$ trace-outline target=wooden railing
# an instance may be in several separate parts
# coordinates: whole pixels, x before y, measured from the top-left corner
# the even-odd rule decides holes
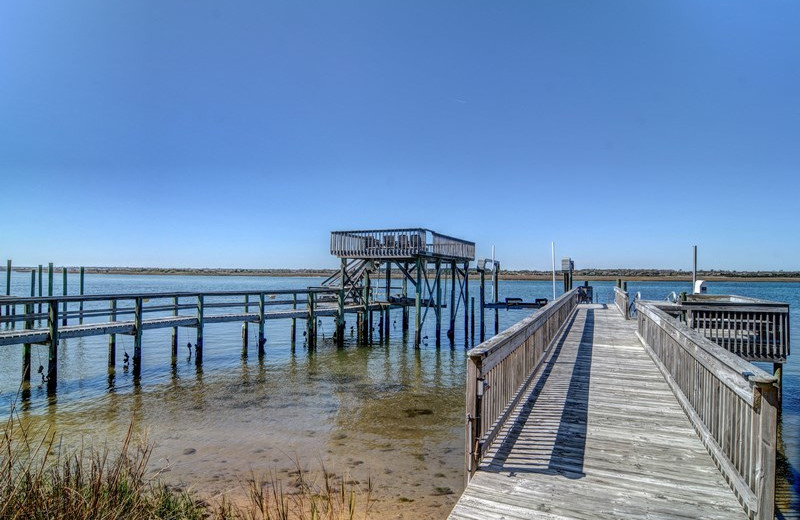
[[[48,346],[48,368],[42,377],[47,381],[49,390],[56,390],[58,345],[60,339],[103,335],[109,335],[109,367],[114,365],[116,357],[116,334],[127,334],[133,336],[133,376],[138,377],[140,373],[142,332],[147,329],[173,328],[172,347],[173,359],[177,354],[177,327],[196,328],[195,351],[195,363],[202,364],[204,323],[243,322],[243,343],[247,345],[247,323],[258,324],[258,355],[264,354],[264,324],[267,319],[287,318],[292,320],[292,341],[295,337],[296,319],[304,319],[306,323],[306,339],[310,348],[314,346],[317,330],[317,316],[325,315],[332,316],[342,312],[342,306],[316,310],[316,303],[322,296],[337,294],[337,289],[310,288],[297,290],[142,293],[128,293],[96,295],[38,297],[10,297],[2,302],[15,310],[0,319],[0,323],[5,323],[5,329],[0,331],[0,346],[23,344],[22,376],[23,382],[31,380],[31,344],[44,344]],[[46,312],[36,312],[35,308],[43,305]],[[284,306],[277,310],[267,310],[268,306]],[[22,328],[14,327],[22,321]],[[18,306],[22,309],[20,313],[15,312]]]
[[[638,336],[664,376],[712,457],[751,519],[774,519],[775,468],[777,433],[777,397],[776,378],[717,345],[660,309],[654,302],[637,302]]]
[[[343,258],[413,258],[419,256],[432,255],[462,260],[473,260],[475,256],[475,243],[441,234],[430,230],[419,228],[417,229],[402,229],[339,231],[331,232],[331,254]]]
[[[614,287],[614,292],[615,300],[614,298],[615,305],[620,313],[621,313],[626,320],[630,319],[629,304],[629,296],[628,292],[623,290],[618,287]]]
[[[723,348],[749,361],[765,361],[779,363],[784,363],[790,352],[789,341],[789,304],[732,296],[710,296],[691,295],[688,300],[682,303],[682,309],[686,311],[686,321],[688,325]]]
[[[466,241],[431,231],[428,231],[431,237],[431,241],[427,246],[428,252],[436,255],[454,258],[474,260],[475,256],[475,244],[471,242]]]
[[[466,462],[468,478],[475,472],[481,459],[506,422],[545,357],[560,329],[569,319],[577,307],[578,299],[578,288],[566,293],[537,312],[468,352],[466,391]]]

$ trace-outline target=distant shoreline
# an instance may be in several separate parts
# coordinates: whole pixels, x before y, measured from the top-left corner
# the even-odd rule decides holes
[[[337,271],[332,269],[244,269],[218,268],[175,268],[85,267],[85,273],[92,275],[145,275],[168,276],[249,276],[272,277],[328,277]],[[640,270],[630,269],[588,269],[575,271],[573,278],[582,281],[615,281],[619,279],[626,281],[663,281],[690,282],[692,278],[691,272],[644,269]],[[800,282],[800,272],[760,271],[756,272],[726,271],[698,271],[698,278],[711,282]],[[500,280],[541,281],[551,281],[552,272],[532,271],[500,271]],[[12,267],[13,272],[29,272],[37,267]],[[79,267],[67,267],[68,273],[79,273]],[[562,276],[558,270],[555,277],[560,284]],[[56,272],[61,273],[61,267],[55,267]],[[398,278],[398,273],[394,272],[394,277]]]

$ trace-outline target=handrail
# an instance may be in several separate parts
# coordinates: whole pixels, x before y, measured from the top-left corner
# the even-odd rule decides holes
[[[543,361],[559,331],[577,308],[579,287],[568,292],[530,316],[469,351],[467,355],[466,410],[466,462],[468,478],[473,474],[486,451],[502,428]]]
[[[771,520],[774,516],[775,466],[777,435],[777,379],[764,371],[724,349],[658,308],[653,302],[637,302],[638,324],[638,337],[664,376],[701,439],[747,513],[754,518]]]
[[[323,288],[315,287],[303,289],[285,289],[258,291],[259,290],[236,291],[180,292],[155,292],[100,294],[70,295],[64,296],[20,297],[7,297],[3,299],[3,305],[20,305],[31,303],[67,302],[68,303],[85,301],[134,300],[138,298],[163,299],[176,297],[187,298],[202,296],[206,297],[247,296],[271,295],[337,293],[338,288]]]
[[[618,287],[614,287],[615,301],[615,305],[619,311],[626,320],[630,320],[629,305],[629,293],[623,290]]]
[[[718,296],[712,297],[693,295],[686,301],[681,303],[681,309],[685,311],[686,321],[689,327],[700,332],[707,338],[729,351],[749,361],[784,362],[790,353],[789,304],[732,296]]]
[[[344,258],[412,258],[418,256],[434,255],[467,260],[473,260],[475,256],[475,244],[469,241],[453,237],[422,228],[334,231],[330,237],[331,254]]]

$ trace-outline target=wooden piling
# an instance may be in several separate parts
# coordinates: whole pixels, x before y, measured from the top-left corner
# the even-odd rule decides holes
[[[390,332],[391,326],[390,320],[391,298],[391,262],[387,260],[386,265],[386,297],[387,305],[385,309],[384,324],[385,336],[387,340],[390,335],[389,330]]]
[[[260,292],[259,297],[259,306],[258,310],[259,314],[258,335],[258,349],[257,349],[259,357],[263,357],[265,350],[265,344],[266,340],[265,335],[265,294]]]
[[[365,271],[364,276],[364,280],[362,290],[363,313],[362,326],[362,340],[367,343],[371,343],[371,315],[369,310],[370,296],[370,275],[368,271]]]
[[[448,336],[451,341],[453,341],[454,337],[456,314],[455,310],[456,308],[456,294],[457,268],[457,264],[454,259],[451,263],[450,275],[451,286],[449,308],[449,325]]]
[[[26,342],[23,346],[23,352],[22,375],[23,382],[30,382],[31,360],[31,344]],[[25,320],[24,327],[27,331],[33,328],[34,322],[32,315],[34,311],[34,306],[31,302],[30,303],[25,304]],[[31,270],[31,286],[30,290],[32,299],[35,296],[36,270]]]
[[[244,321],[242,325],[242,344],[243,352],[246,356],[249,340],[249,329],[248,322]],[[249,313],[249,295],[244,295],[244,309],[245,313]]]
[[[11,292],[11,280],[12,260],[8,258],[7,262],[6,273],[6,296],[10,296]],[[6,305],[6,309],[5,313],[8,317],[10,314],[10,309],[9,305]]]
[[[437,347],[441,346],[441,280],[441,260],[437,258],[435,264],[436,272],[435,276],[436,294],[436,326],[435,339]]]
[[[314,294],[310,290],[307,294],[307,307],[306,332],[307,344],[309,349],[314,349],[316,345],[315,330],[315,323],[316,319],[315,314],[315,301]]]
[[[23,346],[22,377],[24,383],[30,382],[31,374],[31,344],[26,342]],[[34,305],[28,302],[25,306],[26,319],[25,322],[25,329],[32,329],[34,325],[32,315],[34,311]],[[35,270],[31,272],[35,277]]]
[[[141,346],[142,336],[142,310],[143,298],[140,297],[135,298],[134,317],[134,323],[133,340],[134,344],[133,361],[133,378],[139,378],[141,374],[141,358],[142,350]]]
[[[82,297],[84,294],[84,281],[85,269],[82,265],[80,268],[79,288],[79,292]],[[79,324],[83,324],[83,317],[84,303],[81,299],[79,306]]]
[[[422,282],[422,275],[423,263],[421,259],[417,257],[416,264],[415,311],[415,337],[414,344],[415,348],[419,348],[421,341],[421,304]]]
[[[109,334],[108,353],[108,366],[111,370],[115,367],[116,353],[116,334]],[[110,321],[115,322],[117,318],[116,312],[117,310],[117,300],[110,300]]]
[[[479,291],[480,307],[480,341],[481,343],[485,341],[485,269],[479,269],[480,277],[480,287]]]
[[[48,347],[48,369],[46,378],[47,382],[48,393],[52,393],[56,390],[57,384],[57,366],[58,330],[58,303],[55,299],[48,302],[48,326],[49,330]]]
[[[492,273],[493,293],[493,299],[494,303],[499,303],[499,277],[500,263],[495,261],[493,265]],[[494,310],[495,324],[495,335],[499,334],[499,310],[496,306]]]
[[[296,318],[292,317],[291,320],[291,343],[295,345],[296,339]],[[295,310],[297,309],[297,294],[293,292],[292,297],[293,304],[292,305],[292,309]]]
[[[40,263],[38,266],[38,295],[41,299],[43,295],[43,267]],[[39,302],[38,307],[38,314],[42,314],[42,304],[43,303]]]
[[[196,331],[195,358],[195,364],[198,366],[202,365],[203,353],[203,339],[204,317],[204,300],[203,295],[197,295],[197,319],[198,321]]]
[[[178,350],[178,327],[172,327],[171,348],[171,356],[174,364],[177,360]],[[179,297],[173,297],[173,316],[178,316]]]
[[[48,265],[48,297],[53,297],[54,277],[54,269],[53,264],[51,261]]]
[[[402,282],[402,297],[403,301],[402,308],[402,328],[403,332],[407,332],[409,327],[409,319],[408,304],[407,306],[406,301],[408,294],[407,288],[408,280],[408,276],[405,274],[408,273],[409,265],[407,261],[404,265],[404,270]]]
[[[369,306],[372,300],[372,295],[371,278],[369,273],[365,273],[366,278],[367,290],[367,307],[366,316],[368,317],[367,324],[368,343],[372,345],[373,331],[373,312]]]
[[[63,296],[67,296],[68,291],[67,288],[67,268],[63,266],[62,271],[63,277],[62,288],[62,292]],[[65,326],[67,325],[67,304],[65,300],[62,305],[62,325]]]
[[[468,343],[467,338],[468,328],[469,322],[469,318],[467,310],[467,303],[469,300],[469,259],[464,264],[464,286],[463,297],[464,319],[464,335],[465,343]]]
[[[474,295],[471,299],[471,303],[470,330],[471,330],[470,335],[474,344],[475,330],[475,299]]]
[[[347,260],[342,257],[340,269],[341,285],[338,292],[337,297],[336,337],[337,346],[342,348],[344,344],[345,314],[345,290],[346,270]]]

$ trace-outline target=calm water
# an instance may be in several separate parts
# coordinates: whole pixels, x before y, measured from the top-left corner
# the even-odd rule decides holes
[[[56,398],[48,399],[43,387],[35,384],[29,403],[16,405],[21,419],[40,431],[53,428],[69,444],[118,442],[131,421],[155,446],[153,464],[168,482],[190,486],[205,495],[241,492],[241,484],[253,473],[276,472],[288,481],[296,461],[312,470],[322,464],[356,482],[375,480],[379,497],[374,510],[389,518],[445,518],[463,487],[463,419],[465,346],[471,346],[460,313],[453,347],[443,334],[442,348],[435,348],[433,312],[429,312],[423,336],[428,336],[427,344],[417,351],[400,329],[400,310],[395,310],[389,341],[377,342],[367,348],[350,342],[345,349],[336,349],[331,340],[333,319],[323,319],[319,348],[309,353],[302,341],[302,322],[298,322],[298,343],[291,345],[289,320],[271,320],[266,323],[267,353],[261,361],[255,353],[255,327],[251,327],[249,356],[242,356],[241,323],[206,325],[203,368],[198,370],[183,346],[176,367],[170,364],[170,329],[145,331],[143,338],[143,365],[141,383],[135,386],[130,374],[122,369],[122,356],[133,349],[130,337],[117,336],[118,369],[113,378],[106,371],[107,337],[63,340],[59,354],[59,390]],[[318,278],[123,276],[86,276],[86,293],[241,290],[299,288],[320,283]],[[783,452],[779,499],[783,514],[798,515],[800,442],[800,362],[795,355],[785,369],[781,439]],[[792,307],[792,341],[796,344],[800,293],[798,284],[768,283],[710,283],[709,292],[742,295],[788,302]],[[9,411],[17,395],[20,378],[20,348],[0,346],[0,406]],[[551,282],[507,281],[500,283],[500,299],[510,296],[528,299],[553,296]],[[656,282],[630,283],[629,290],[649,299],[662,299],[671,291],[690,290],[690,283]],[[526,316],[530,311],[499,311],[500,330]],[[12,293],[28,295],[30,276],[14,272]],[[593,282],[598,300],[612,302],[612,282]],[[34,346],[33,365],[46,364],[46,347]],[[194,331],[180,328],[179,345],[194,340]],[[487,333],[494,332],[494,311],[487,311]],[[69,275],[70,294],[77,288],[77,276]],[[478,285],[472,282],[469,293],[477,297]],[[54,291],[61,295],[59,275]],[[442,320],[447,329],[447,309]]]

